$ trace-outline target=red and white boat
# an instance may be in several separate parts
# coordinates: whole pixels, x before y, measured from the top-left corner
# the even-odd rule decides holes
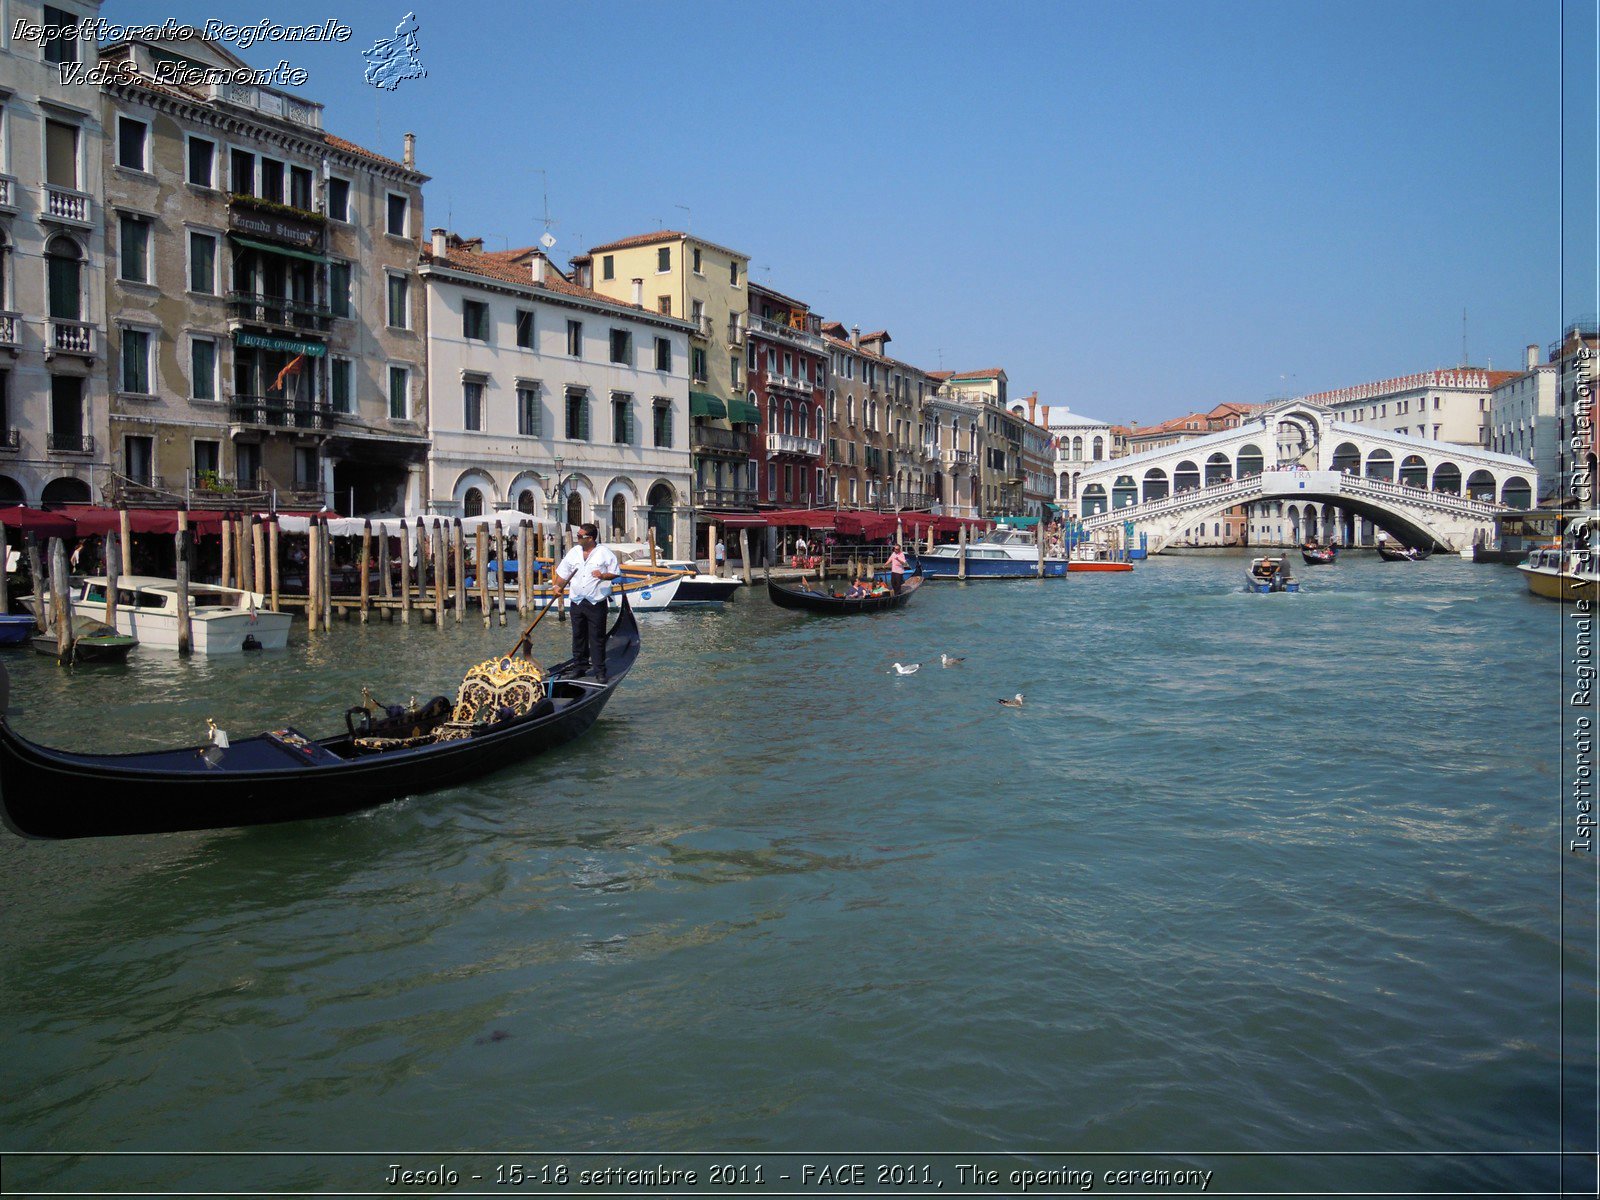
[[[1114,552],[1107,546],[1094,542],[1083,542],[1073,547],[1070,553],[1067,570],[1071,572],[1128,572],[1134,570],[1131,563],[1113,556]]]

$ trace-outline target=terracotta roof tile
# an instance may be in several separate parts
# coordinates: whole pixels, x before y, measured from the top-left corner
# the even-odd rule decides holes
[[[620,249],[652,244],[659,241],[676,240],[684,238],[689,235],[678,231],[661,230],[652,233],[636,235],[591,248],[589,254],[593,254],[609,250]]]
[[[505,283],[544,290],[621,309],[628,309],[656,318],[682,321],[682,318],[666,318],[652,310],[607,296],[572,282],[546,258],[546,269],[543,281],[535,282],[532,276],[532,261],[535,256],[543,258],[543,253],[535,249],[477,253],[457,247],[449,247],[442,258],[435,256],[425,247],[420,258],[425,265],[431,263]]]
[[[416,170],[405,167],[403,163],[379,154],[335,135],[324,132],[322,136],[324,142],[332,148],[364,157],[404,170]]]

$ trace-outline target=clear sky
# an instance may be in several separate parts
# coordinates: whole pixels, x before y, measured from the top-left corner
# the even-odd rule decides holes
[[[1520,366],[1524,345],[1555,341],[1564,319],[1595,314],[1595,0],[1341,0],[1331,3],[1128,0],[882,0],[857,4],[498,0],[489,3],[106,0],[107,20],[346,22],[355,34],[341,46],[259,44],[238,53],[258,67],[286,58],[311,73],[302,93],[325,104],[328,130],[398,159],[404,131],[418,134],[418,167],[427,173],[426,220],[498,246],[532,244],[544,230],[546,195],[559,260],[606,241],[659,228],[682,229],[750,255],[752,275],[848,326],[891,331],[895,356],[931,369],[1006,368],[1013,391],[1109,420],[1152,422],[1224,401],[1263,402],[1462,362],[1504,369]],[[361,51],[389,34],[410,6],[427,75],[385,92],[363,83]]]

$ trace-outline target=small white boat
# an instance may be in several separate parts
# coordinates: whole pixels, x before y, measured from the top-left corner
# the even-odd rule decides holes
[[[697,607],[724,603],[730,599],[743,584],[739,579],[700,572],[694,561],[658,557],[652,564],[648,545],[634,543],[613,546],[625,574],[644,568],[654,572],[678,572],[682,578],[668,607],[674,608]]]
[[[966,574],[969,579],[993,578],[1000,579],[1036,578],[1039,574],[1039,547],[1033,539],[1019,530],[998,528],[978,541],[970,542],[966,549]],[[915,554],[926,576],[932,578],[956,578],[960,573],[960,546],[952,544],[940,544],[932,550]],[[1065,577],[1069,567],[1068,559],[1062,555],[1048,553],[1043,560],[1043,576],[1048,577]]]
[[[265,599],[260,593],[212,584],[192,584],[188,587],[192,653],[206,655],[232,654],[247,649],[284,649],[292,615],[267,611]],[[144,646],[176,650],[178,646],[177,582],[173,579],[147,576],[118,576],[116,631],[136,638]],[[104,576],[87,576],[73,587],[73,613],[105,622],[107,582]]]
[[[626,591],[632,609],[636,611],[658,611],[670,607],[684,576],[677,574],[658,574],[646,576],[629,573],[627,565],[623,564],[624,581],[619,586],[614,584],[607,607],[613,611],[620,607],[620,592]],[[552,594],[548,584],[535,586],[531,593],[536,606],[542,606],[548,602]]]
[[[1245,573],[1246,589],[1254,593],[1267,594],[1284,592],[1295,593],[1299,592],[1299,583],[1291,577],[1287,556],[1263,556],[1254,559]]]

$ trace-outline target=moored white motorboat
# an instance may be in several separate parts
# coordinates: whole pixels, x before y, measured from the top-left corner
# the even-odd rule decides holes
[[[1033,578],[1039,576],[1039,548],[1036,542],[1019,531],[1001,528],[966,546],[966,574],[968,578]],[[956,578],[960,572],[960,546],[951,544],[941,544],[928,551],[918,553],[915,557],[921,563],[924,575],[930,578]],[[1047,553],[1043,559],[1045,577],[1065,577],[1070,562],[1066,557]]]
[[[648,544],[626,543],[611,546],[619,559],[625,575],[638,571],[654,575],[665,572],[679,573],[682,578],[668,606],[672,608],[698,607],[723,603],[730,599],[743,584],[739,579],[700,572],[695,561],[658,556],[652,564]]]
[[[1600,561],[1593,550],[1566,549],[1556,545],[1535,548],[1518,567],[1531,593],[1542,597],[1566,602],[1587,601],[1592,603],[1597,598],[1597,584],[1600,580]]]
[[[252,591],[212,584],[191,584],[188,591],[192,653],[206,655],[237,653],[246,649],[284,649],[292,615],[267,611],[265,597]],[[127,575],[118,577],[116,630],[135,638],[145,647],[178,649],[178,583],[171,578]],[[103,575],[75,578],[71,591],[74,614],[106,622],[107,580]],[[36,596],[23,599],[31,609],[38,602]]]

